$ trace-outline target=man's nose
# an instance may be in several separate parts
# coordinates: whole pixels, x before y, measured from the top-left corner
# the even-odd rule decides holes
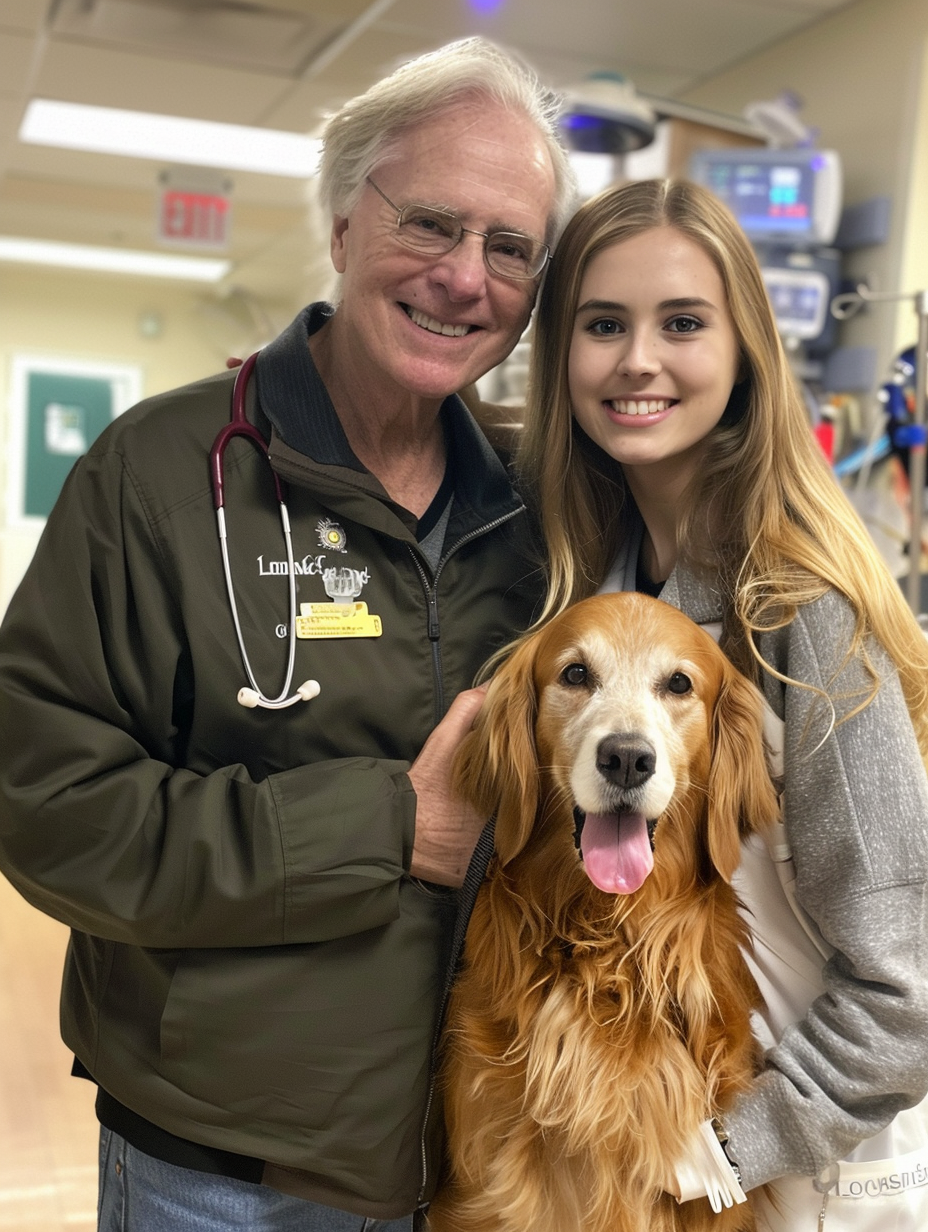
[[[483,293],[489,272],[485,262],[485,237],[479,233],[465,232],[453,249],[437,258],[432,269],[432,274],[445,288],[451,298],[472,298]]]

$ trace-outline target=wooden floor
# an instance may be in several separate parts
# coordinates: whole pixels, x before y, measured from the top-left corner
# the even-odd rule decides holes
[[[0,1228],[5,1232],[92,1232],[96,1227],[96,1166],[98,1127],[93,1110],[94,1089],[89,1082],[70,1077],[71,1058],[58,1033],[58,996],[67,929],[31,908],[0,875]]]

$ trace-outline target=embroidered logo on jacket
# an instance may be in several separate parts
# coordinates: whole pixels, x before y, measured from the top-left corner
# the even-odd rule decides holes
[[[315,528],[317,536],[321,546],[332,551],[343,553],[347,552],[347,536],[342,526],[327,518],[319,521]]]

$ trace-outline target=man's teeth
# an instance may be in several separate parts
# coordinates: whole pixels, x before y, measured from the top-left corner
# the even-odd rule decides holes
[[[447,336],[456,337],[464,336],[469,332],[470,326],[463,324],[445,324],[413,308],[408,308],[407,313],[412,321],[418,326],[429,331]]]
[[[646,415],[666,411],[673,404],[671,400],[663,399],[659,400],[612,400],[610,404],[615,413],[631,415]]]

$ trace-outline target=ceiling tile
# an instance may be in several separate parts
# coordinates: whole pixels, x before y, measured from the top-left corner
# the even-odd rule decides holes
[[[270,60],[264,70],[216,62],[192,24],[190,40],[165,55],[153,38],[133,50],[94,40],[91,28],[74,25],[87,0],[59,0],[59,26],[47,40],[32,83],[28,73],[50,0],[0,0],[0,173],[0,230],[58,238],[148,246],[161,164],[19,144],[16,133],[27,86],[31,95],[308,132],[317,131],[322,117],[405,59],[453,38],[481,34],[519,51],[553,85],[564,89],[603,69],[623,73],[648,95],[673,98],[752,53],[855,0],[573,0],[501,0],[493,12],[479,12],[477,0],[258,0],[239,7],[268,37],[273,51],[273,31],[294,30],[294,55],[284,64]],[[326,294],[331,280],[326,241],[310,224],[313,183],[236,173],[233,177],[233,249],[243,293],[287,301],[308,286]],[[98,13],[108,12],[111,24],[186,18],[187,0],[94,0]],[[229,44],[222,55],[234,58],[245,26],[227,21],[221,32]],[[261,9],[271,10],[271,26],[260,26]],[[300,30],[317,34],[297,46]]]
[[[29,85],[36,47],[35,37],[25,33],[16,33],[8,34],[0,31],[0,96],[25,101],[24,92]]]
[[[8,31],[18,31],[36,32],[43,27],[49,6],[49,0],[4,0],[0,12],[0,34],[4,34]]]

